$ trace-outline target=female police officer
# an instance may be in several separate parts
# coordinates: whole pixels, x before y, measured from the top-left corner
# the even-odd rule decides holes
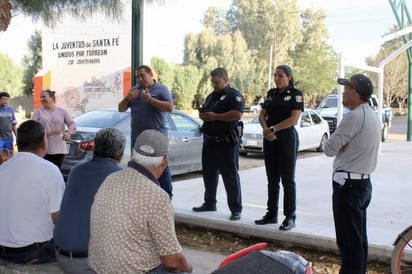
[[[277,223],[279,192],[280,188],[279,184],[281,178],[284,191],[284,196],[283,207],[285,218],[279,228],[281,230],[289,230],[295,227],[296,192],[295,179],[295,170],[298,147],[299,142],[297,133],[294,126],[297,122],[304,107],[302,92],[294,87],[294,81],[291,69],[288,65],[279,65],[276,69],[274,76],[276,88],[269,90],[266,98],[263,104],[259,117],[260,123],[263,129],[264,141],[264,155],[267,178],[268,178],[268,189],[267,212],[261,219],[255,221],[256,224],[260,225],[272,223]]]

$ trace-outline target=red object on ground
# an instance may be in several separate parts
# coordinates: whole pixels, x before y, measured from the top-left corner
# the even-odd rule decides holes
[[[266,242],[262,242],[245,248],[238,251],[232,254],[227,257],[220,263],[219,268],[221,268],[235,260],[241,257],[254,251],[262,250],[266,248],[267,247],[267,243]]]

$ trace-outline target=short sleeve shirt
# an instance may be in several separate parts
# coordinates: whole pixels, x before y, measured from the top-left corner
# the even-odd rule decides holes
[[[17,124],[17,121],[14,114],[14,110],[10,106],[2,107],[0,105],[0,139],[9,139],[13,138],[12,126]]]
[[[130,102],[131,116],[131,128],[132,132],[131,136],[132,140],[132,145],[138,135],[142,132],[147,129],[155,129],[161,132],[167,136],[166,117],[166,113],[149,104],[142,99],[139,94],[135,99]],[[161,101],[165,101],[171,103],[173,102],[172,96],[168,88],[160,83],[156,82],[149,90],[151,97]]]
[[[23,247],[35,243],[47,241],[53,238],[53,234],[54,224],[53,225],[51,214],[59,211],[65,187],[63,177],[59,169],[52,163],[30,152],[17,152],[12,158],[0,165],[0,173],[2,177],[0,181],[0,245],[10,247]]]
[[[66,124],[68,128],[75,130],[76,129],[76,125],[69,113],[64,109],[59,107],[55,107],[55,109],[51,112],[45,108],[41,108],[36,111],[33,116],[32,119],[42,124],[47,132],[53,130],[58,130],[64,132]],[[60,135],[51,135],[47,137],[48,141],[48,154],[67,154],[67,146],[65,142]]]
[[[293,88],[289,88],[285,91],[281,93],[276,88],[268,91],[267,96],[262,106],[263,109],[266,109],[267,113],[267,125],[271,126],[281,122],[291,116],[292,110],[304,110],[304,102],[302,93],[300,90]]]
[[[89,246],[89,266],[98,273],[146,273],[150,270],[160,265],[159,256],[181,253],[182,249],[176,237],[173,211],[169,195],[145,175],[130,167],[129,167],[123,170],[108,176],[96,194],[91,213],[91,236]]]
[[[242,94],[237,90],[233,88],[228,84],[222,92],[215,92],[215,91],[208,95],[203,105],[204,111],[206,112],[225,113],[232,110],[236,110],[243,113],[244,105],[244,98]],[[205,121],[203,124],[203,133],[212,135],[217,134],[224,134],[230,132],[230,130],[238,125],[239,121],[230,122],[222,121]]]

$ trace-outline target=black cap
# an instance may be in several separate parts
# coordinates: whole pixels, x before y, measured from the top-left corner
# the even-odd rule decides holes
[[[354,74],[350,79],[340,78],[337,79],[338,84],[351,87],[351,88],[355,90],[364,98],[369,99],[369,98],[373,93],[373,88],[371,80],[366,76],[362,74]]]

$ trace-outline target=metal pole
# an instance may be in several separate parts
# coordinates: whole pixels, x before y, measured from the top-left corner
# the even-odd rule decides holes
[[[135,71],[137,67],[143,64],[143,13],[144,5],[143,0],[132,0],[132,16],[131,23],[132,21],[131,46],[131,80],[132,86],[136,85],[136,79],[134,76]]]

